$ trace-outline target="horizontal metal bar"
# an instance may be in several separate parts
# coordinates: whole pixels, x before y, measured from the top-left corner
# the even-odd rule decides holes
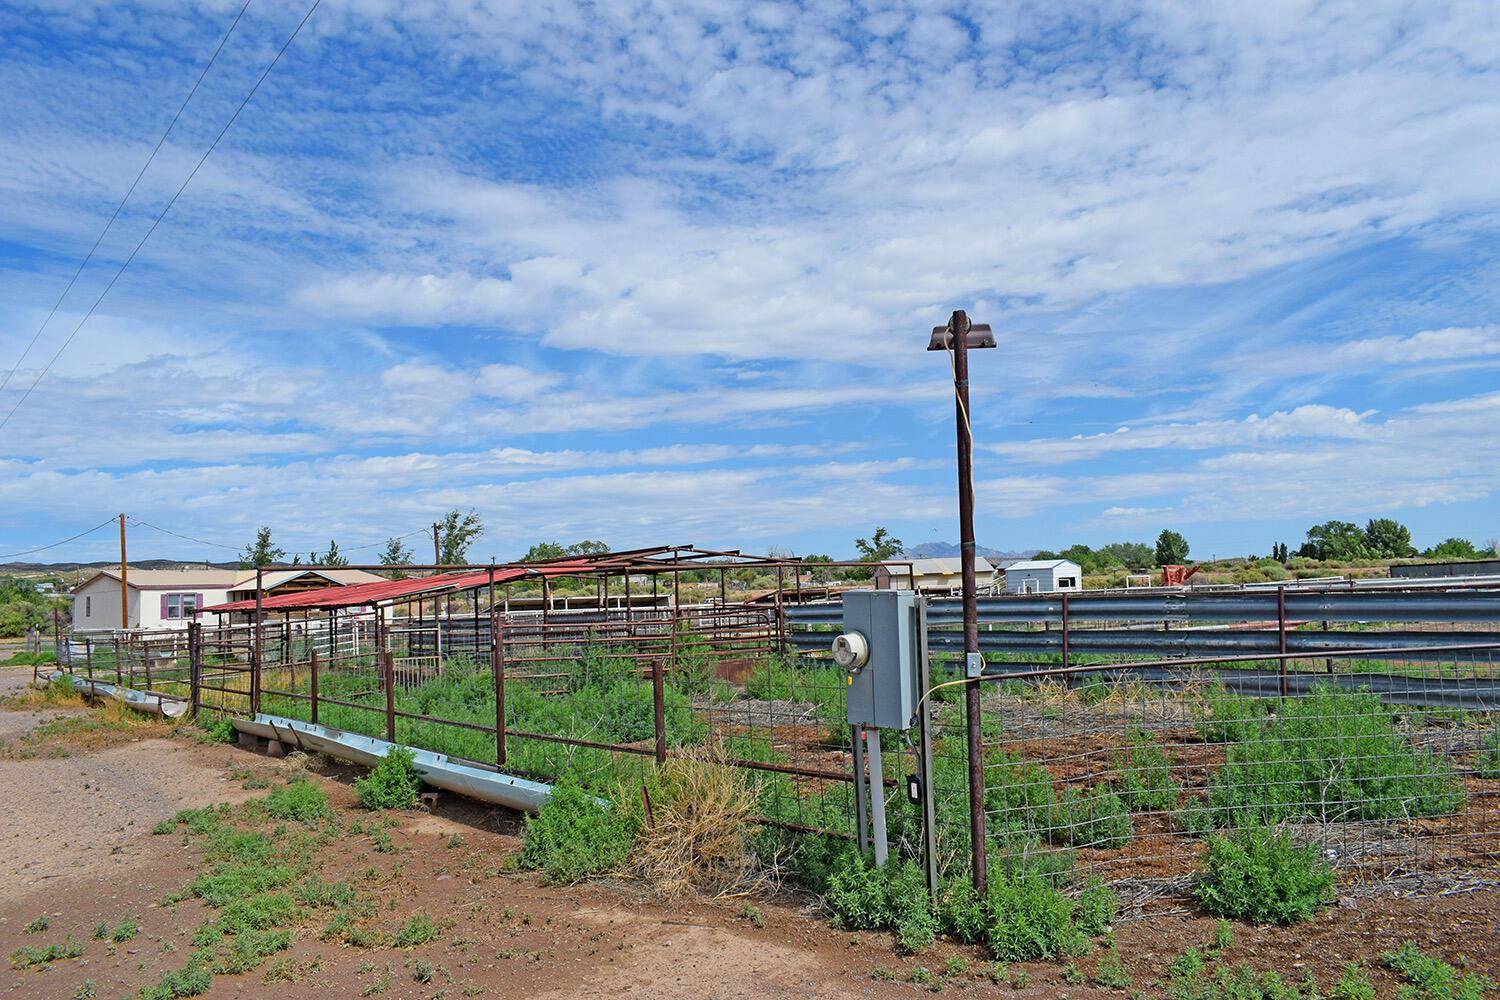
[[[1417,622],[1500,623],[1500,590],[1469,590],[1445,591],[1379,592],[1286,592],[1286,613],[1289,618],[1338,622]],[[1114,593],[1094,595],[1082,591],[1068,595],[1070,621],[1151,621],[1210,622],[1274,620],[1278,615],[1277,591],[1230,593],[1153,593],[1137,596]],[[1031,622],[1061,623],[1062,595],[1048,594],[980,598],[978,605],[980,623]],[[787,623],[805,626],[838,624],[843,620],[841,603],[824,603],[785,607]],[[928,601],[930,625],[960,624],[963,618],[960,600],[941,598]]]
[[[1287,654],[1357,657],[1390,661],[1450,662],[1469,656],[1500,663],[1500,651],[1495,647],[1500,632],[1346,631],[1288,631]],[[1078,629],[1069,631],[1069,654],[1200,658],[1246,656],[1257,658],[1274,658],[1280,655],[1279,632],[1226,629],[1162,630],[1118,629]],[[1062,631],[999,631],[980,632],[979,651],[996,655],[1061,655]],[[929,632],[928,652],[958,654],[964,649],[960,632]],[[806,652],[827,650],[832,642],[827,633],[794,633],[788,636],[788,645]]]

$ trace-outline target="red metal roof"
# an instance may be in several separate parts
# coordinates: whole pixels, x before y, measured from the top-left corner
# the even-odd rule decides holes
[[[594,567],[588,559],[526,567],[516,567],[442,574],[432,576],[331,587],[266,597],[261,602],[262,611],[328,610],[381,604],[419,595],[466,590],[487,586],[491,580],[501,583],[529,576],[557,577],[593,571]],[[201,610],[218,613],[256,610],[256,600],[249,599],[207,607]]]

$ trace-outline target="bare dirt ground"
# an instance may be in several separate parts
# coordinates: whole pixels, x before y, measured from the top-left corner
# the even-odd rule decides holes
[[[978,997],[1125,998],[1129,989],[1103,987],[1093,980],[1103,950],[1070,961],[1012,964],[995,982],[979,948],[940,943],[920,956],[903,955],[890,934],[838,930],[812,900],[789,893],[775,898],[669,901],[617,879],[557,888],[513,869],[523,827],[517,814],[444,795],[432,811],[401,813],[390,832],[396,852],[380,851],[370,836],[350,835],[327,846],[317,864],[323,879],[354,878],[380,898],[380,924],[393,929],[424,908],[442,930],[438,938],[417,948],[359,948],[322,942],[315,922],[298,926],[286,978],[267,983],[268,966],[237,976],[216,976],[207,996],[243,998],[383,997],[394,998],[522,997],[561,1000],[606,995],[655,998],[912,997],[932,990]],[[85,946],[82,956],[24,970],[9,962],[0,974],[0,996],[69,998],[90,980],[98,997],[130,997],[185,961],[193,931],[211,911],[198,901],[165,902],[201,864],[198,849],[177,835],[152,836],[152,826],[184,808],[266,794],[243,786],[283,774],[289,765],[252,751],[197,741],[191,728],[151,721],[36,735],[42,714],[0,711],[0,775],[8,807],[0,854],[0,955],[70,937]],[[1494,932],[1500,899],[1493,883],[1474,879],[1446,894],[1407,898],[1362,894],[1290,930],[1237,925],[1222,959],[1298,979],[1309,969],[1326,990],[1347,961],[1364,961],[1382,997],[1395,997],[1398,984],[1376,958],[1409,938],[1428,953],[1500,981],[1500,945]],[[1165,993],[1154,984],[1174,957],[1213,938],[1215,923],[1180,900],[1160,900],[1115,928],[1119,951],[1143,997]],[[317,759],[303,763],[346,822],[355,816],[352,768]],[[99,921],[115,925],[129,912],[139,917],[139,935],[118,945],[91,937]],[[13,685],[19,671],[0,667],[0,688]],[[909,981],[917,967],[933,972],[933,983]],[[23,928],[45,914],[51,925],[42,933]],[[101,715],[71,709],[79,725]]]

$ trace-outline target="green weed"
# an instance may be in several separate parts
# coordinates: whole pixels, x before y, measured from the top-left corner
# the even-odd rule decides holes
[[[26,946],[11,953],[10,958],[16,969],[25,969],[33,967],[50,968],[52,962],[79,957],[84,953],[85,946],[75,942],[67,936],[62,943],[55,943],[44,946]]]
[[[117,943],[125,943],[131,941],[139,931],[138,919],[133,913],[127,912],[111,933],[111,939]]]
[[[49,929],[51,925],[51,920],[50,915],[43,914],[24,926],[23,932],[29,934],[41,933]]]
[[[1398,992],[1398,1000],[1482,1000],[1485,994],[1496,987],[1488,978],[1471,973],[1460,977],[1456,969],[1444,961],[1424,955],[1412,941],[1406,941],[1396,950],[1384,953],[1381,957],[1381,962],[1407,979]]]
[[[554,784],[552,792],[535,817],[527,817],[525,842],[517,862],[523,869],[541,870],[550,883],[569,883],[619,866],[628,856],[639,830],[639,817],[615,804],[604,803],[568,779]]]
[[[284,820],[293,820],[311,824],[331,813],[325,792],[306,779],[292,782],[273,790],[265,801],[265,808],[272,817]]]
[[[355,787],[359,805],[369,810],[408,809],[414,805],[422,783],[414,770],[415,753],[407,747],[397,745],[389,748],[385,757],[366,777],[356,780]]]
[[[1211,836],[1204,869],[1197,878],[1194,891],[1199,903],[1212,914],[1259,923],[1288,924],[1311,916],[1319,906],[1326,904],[1335,879],[1334,871],[1318,859],[1316,847],[1296,847],[1288,833],[1249,829],[1232,834]]]
[[[394,946],[400,948],[412,947],[429,942],[439,936],[439,930],[425,910],[418,910],[394,936]]]

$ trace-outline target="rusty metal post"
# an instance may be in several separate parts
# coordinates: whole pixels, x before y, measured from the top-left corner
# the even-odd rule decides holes
[[[496,699],[496,755],[497,767],[505,765],[507,759],[506,738],[506,706],[503,626],[500,617],[491,609],[492,673]]]
[[[251,685],[251,715],[259,714],[261,705],[260,691],[261,687],[261,671],[263,655],[263,567],[257,566],[256,572],[255,622],[253,632],[253,639]]]
[[[386,697],[386,725],[387,741],[395,744],[395,699],[394,690],[395,682],[394,673],[393,654],[387,650],[381,650],[379,654],[384,668],[384,682]]]
[[[1279,675],[1280,695],[1284,698],[1288,696],[1289,690],[1289,682],[1287,669],[1287,627],[1285,593],[1285,587],[1277,587],[1279,651],[1281,655],[1279,661]]]
[[[317,725],[319,721],[318,651],[315,645],[310,652],[310,684],[311,706],[311,722]]]
[[[652,675],[653,699],[655,734],[655,755],[658,765],[666,761],[666,734],[665,725],[663,663],[658,659],[653,662]]]
[[[950,323],[955,381],[957,433],[957,451],[962,580],[963,630],[967,675],[972,673],[971,661],[979,657],[975,563],[974,500],[972,477],[972,440],[970,414],[967,342],[970,323],[965,311],[953,312]],[[972,880],[976,891],[982,896],[987,892],[987,853],[984,779],[981,728],[981,693],[978,681],[965,685],[970,818],[972,858]]]
[[[196,718],[201,708],[201,647],[202,643],[201,626],[197,621],[189,622],[188,632],[189,680],[192,717]]]
[[[786,652],[785,612],[782,597],[782,589],[784,584],[783,575],[783,566],[777,565],[777,588],[775,600],[775,607],[778,651],[784,656]]]

